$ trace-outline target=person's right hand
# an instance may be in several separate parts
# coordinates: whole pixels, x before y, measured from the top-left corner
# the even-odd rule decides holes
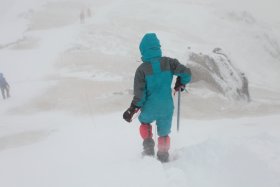
[[[181,92],[185,90],[185,84],[182,84],[181,82],[181,78],[179,75],[176,80],[174,88],[176,92],[180,90]]]

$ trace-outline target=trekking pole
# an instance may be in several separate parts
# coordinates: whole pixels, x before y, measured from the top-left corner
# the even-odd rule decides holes
[[[180,126],[180,101],[181,95],[181,91],[179,88],[178,95],[178,103],[177,108],[178,106],[177,111],[177,132],[179,132]]]

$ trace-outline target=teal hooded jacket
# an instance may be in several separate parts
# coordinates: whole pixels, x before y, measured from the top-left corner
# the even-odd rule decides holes
[[[158,131],[159,136],[167,136],[170,132],[172,119],[174,107],[172,95],[172,91],[171,86],[174,75],[181,77],[181,84],[188,84],[191,80],[191,74],[190,69],[179,63],[178,60],[167,57],[162,57],[161,45],[155,33],[147,33],[143,38],[141,42],[139,47],[142,57],[143,63],[137,68],[134,79],[134,97],[132,103],[133,104],[141,108],[141,113],[138,120],[142,123],[151,123],[156,120]]]

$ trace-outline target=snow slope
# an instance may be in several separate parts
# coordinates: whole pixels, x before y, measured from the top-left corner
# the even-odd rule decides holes
[[[280,162],[279,135],[279,116],[271,116],[255,118],[229,119],[209,121],[199,120],[183,120],[180,134],[172,133],[172,146],[171,150],[173,161],[166,164],[162,164],[153,158],[141,158],[140,153],[141,147],[137,121],[130,125],[120,124],[119,120],[121,113],[116,113],[93,117],[72,117],[67,114],[58,112],[54,113],[47,113],[25,116],[8,116],[1,120],[1,131],[0,158],[1,167],[0,171],[1,181],[1,186],[91,186],[226,186],[248,186],[261,187],[266,186],[275,187],[279,186],[279,166]]]
[[[201,0],[149,1],[110,0],[100,1],[70,1],[0,0],[0,22],[1,26],[0,37],[0,68],[11,85],[11,99],[0,102],[0,186],[11,187],[60,186],[84,186],[176,186],[201,187],[205,186],[272,187],[280,187],[280,135],[279,131],[280,111],[280,74],[279,25],[278,1],[272,0],[267,3],[249,0],[243,1],[242,6],[235,6],[231,1],[211,0],[206,2]],[[235,65],[249,77],[252,100],[250,104],[234,103],[204,88],[203,83],[188,86],[189,94],[183,95],[181,130],[177,134],[175,128],[175,117],[171,137],[171,163],[162,164],[154,158],[141,158],[142,141],[138,133],[139,122],[135,119],[130,125],[122,120],[122,113],[130,103],[134,72],[140,62],[138,44],[144,33],[153,31],[158,33],[165,54],[178,58],[183,63],[187,63],[187,54],[192,51],[197,52],[209,52],[218,46],[227,52]],[[80,10],[91,8],[93,16],[85,20],[85,24],[80,24],[79,19]]]

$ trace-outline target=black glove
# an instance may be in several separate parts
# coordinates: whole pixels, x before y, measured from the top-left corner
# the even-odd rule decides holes
[[[179,75],[176,80],[175,86],[174,87],[175,91],[179,91],[180,88],[181,90],[181,92],[185,90],[185,84],[182,84],[181,82],[181,78]]]
[[[138,110],[141,108],[137,106],[132,103],[130,107],[123,113],[123,119],[127,121],[127,122],[131,122],[132,120],[133,115],[138,112]]]

